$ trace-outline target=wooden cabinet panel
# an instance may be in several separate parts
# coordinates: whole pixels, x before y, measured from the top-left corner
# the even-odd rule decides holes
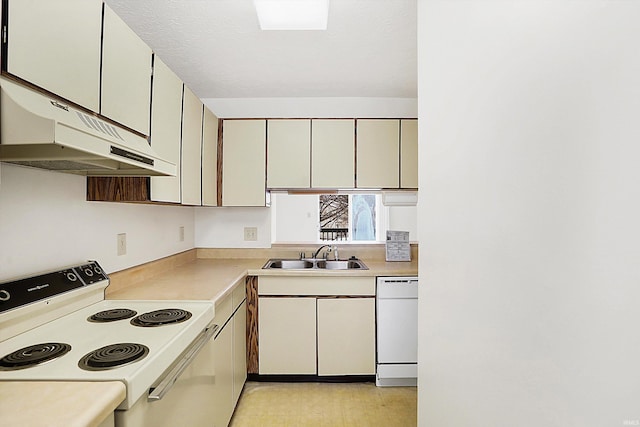
[[[145,135],[149,135],[152,56],[152,50],[105,4],[104,11],[101,104],[101,114],[112,119]]]
[[[47,0],[10,1],[7,9],[8,17],[7,58],[5,58],[8,72],[93,111],[99,112],[102,21],[102,0],[64,0],[63,2]]]
[[[184,205],[201,205],[201,160],[203,104],[188,87],[184,87],[182,130],[182,162],[181,169],[182,173],[181,186],[181,203]]]
[[[218,119],[205,105],[204,110],[202,136],[202,176],[201,180],[202,184],[202,206],[217,206],[217,152],[218,130]]]
[[[266,206],[265,192],[266,156],[266,120],[253,120],[224,120],[223,125],[223,133],[222,202],[223,206]]]
[[[317,302],[318,342],[318,375],[375,375],[375,298],[319,298]]]
[[[177,175],[173,177],[151,177],[151,200],[156,201],[180,203],[181,161],[181,133],[183,85],[182,81],[156,56],[154,60],[154,73],[152,93],[151,120],[151,144],[156,153],[162,158],[177,165]]]
[[[259,330],[259,374],[316,374],[316,298],[259,298],[258,322]]]
[[[313,119],[312,124],[312,164],[311,168],[312,178],[311,187],[316,188],[354,188],[355,162],[355,120],[351,119],[328,120],[324,119]]]
[[[358,119],[357,124],[357,188],[399,188],[399,120],[390,120]]]
[[[310,140],[311,120],[307,119],[299,120],[267,120],[267,188],[310,188]]]
[[[400,151],[401,155],[400,160],[401,179],[400,184],[400,188],[418,188],[418,123],[417,119],[402,119],[400,131]]]

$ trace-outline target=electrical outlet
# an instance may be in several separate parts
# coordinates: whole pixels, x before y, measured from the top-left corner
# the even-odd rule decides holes
[[[117,235],[117,256],[127,255],[126,254],[126,233],[121,233]]]
[[[257,241],[257,227],[244,227],[244,240],[247,241]]]
[[[185,237],[185,231],[184,226],[180,226],[179,229],[179,241],[182,242],[184,241]]]

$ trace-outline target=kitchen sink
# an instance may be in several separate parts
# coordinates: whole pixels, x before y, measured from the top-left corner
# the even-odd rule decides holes
[[[268,261],[266,265],[262,268],[268,269],[270,268],[277,269],[304,269],[313,268],[315,264],[311,261],[291,259],[273,259]]]
[[[367,270],[368,268],[361,260],[354,258],[347,260],[336,260],[314,259],[270,259],[263,267],[263,269],[313,269],[336,270],[349,270],[356,269]]]
[[[338,270],[357,269],[369,269],[359,260],[320,260],[316,262],[316,267],[322,269]]]

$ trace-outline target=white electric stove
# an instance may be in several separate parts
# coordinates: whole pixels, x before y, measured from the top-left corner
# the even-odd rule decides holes
[[[0,285],[0,381],[114,381],[122,381],[126,387],[126,398],[117,409],[116,426],[133,425],[141,420],[127,422],[127,413],[140,401],[144,409],[136,412],[160,412],[160,402],[187,368],[194,370],[190,363],[212,339],[217,326],[213,325],[214,303],[207,301],[146,301],[104,300],[104,290],[108,284],[108,278],[96,262],[85,264]],[[206,368],[196,373],[190,371],[189,375],[205,378],[213,373],[213,361],[207,359],[198,363]],[[171,411],[179,412],[179,408],[172,407]]]

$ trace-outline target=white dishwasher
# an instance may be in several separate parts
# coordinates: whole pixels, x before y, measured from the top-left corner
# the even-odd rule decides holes
[[[417,331],[418,319],[418,277],[378,277],[376,297],[377,347],[376,386],[417,386],[417,347],[418,335]]]

